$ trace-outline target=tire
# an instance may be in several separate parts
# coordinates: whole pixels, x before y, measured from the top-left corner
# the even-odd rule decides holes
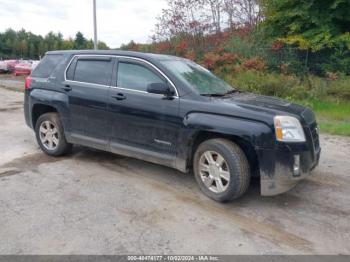
[[[193,169],[196,180],[201,190],[205,195],[214,200],[220,202],[227,202],[238,198],[246,192],[249,186],[251,176],[249,163],[245,154],[239,146],[229,140],[220,138],[218,139],[211,139],[206,141],[199,145],[194,155],[193,162]],[[212,164],[208,163],[211,161]],[[221,166],[218,164],[222,163]]]
[[[37,141],[42,151],[51,156],[60,156],[66,154],[71,151],[73,145],[67,142],[65,136],[63,127],[57,113],[45,113],[39,117],[36,123],[35,128],[35,132]],[[46,136],[50,138],[44,142],[46,138]],[[45,136],[45,130],[51,130],[46,132]],[[52,147],[49,146],[52,142]],[[51,143],[48,141],[51,140]]]

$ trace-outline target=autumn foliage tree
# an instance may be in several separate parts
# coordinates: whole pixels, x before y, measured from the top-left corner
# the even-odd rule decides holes
[[[259,0],[167,0],[168,8],[162,10],[162,14],[157,18],[158,22],[156,25],[154,40],[162,40],[180,36],[184,34],[189,35],[194,37],[203,36],[210,33],[215,33],[217,34],[230,28],[241,26],[246,26],[255,27],[261,21],[262,17],[260,10]]]
[[[155,33],[152,38],[155,43],[158,43],[166,41],[171,44],[173,53],[177,55],[185,55],[190,52],[199,53],[205,52],[209,49],[212,50],[216,49],[221,42],[228,36],[227,32],[233,31],[233,29],[247,27],[252,28],[256,27],[261,18],[258,0],[167,0],[168,7],[162,10],[161,15],[157,18],[158,22],[155,29]]]

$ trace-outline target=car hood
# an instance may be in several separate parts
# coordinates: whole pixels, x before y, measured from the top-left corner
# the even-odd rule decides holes
[[[275,115],[282,114],[293,115],[303,119],[309,124],[315,120],[313,112],[309,109],[303,106],[297,104],[291,103],[285,100],[273,97],[260,95],[244,92],[237,92],[230,95],[218,98],[222,101],[228,103],[233,103],[243,108],[261,112],[266,114]]]

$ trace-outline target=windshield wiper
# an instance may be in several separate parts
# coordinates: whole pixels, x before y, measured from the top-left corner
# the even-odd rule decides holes
[[[232,89],[228,91],[223,94],[226,95],[238,92],[240,92],[236,89]]]
[[[223,93],[205,93],[200,95],[205,96],[212,96],[217,97],[226,95]]]
[[[219,97],[228,95],[233,93],[240,92],[236,89],[233,89],[229,90],[224,93],[208,93],[200,94],[203,96],[208,96]]]

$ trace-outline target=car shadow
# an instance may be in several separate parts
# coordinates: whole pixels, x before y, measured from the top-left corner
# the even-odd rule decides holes
[[[171,168],[123,156],[108,152],[81,146],[75,146],[70,156],[77,160],[85,162],[94,162],[104,168],[106,168],[112,171],[121,168],[128,172],[132,173],[134,176],[138,176],[149,181],[153,181],[166,187],[171,187],[175,197],[186,199],[186,198],[193,199],[208,204],[208,201],[217,205],[225,205],[226,209],[228,206],[237,207],[247,207],[253,202],[257,202],[261,205],[283,207],[288,203],[289,207],[296,205],[302,200],[294,195],[286,193],[275,196],[264,197],[260,195],[260,179],[257,177],[252,177],[250,185],[247,191],[243,196],[228,203],[221,204],[209,199],[200,192],[192,172],[186,174]]]

